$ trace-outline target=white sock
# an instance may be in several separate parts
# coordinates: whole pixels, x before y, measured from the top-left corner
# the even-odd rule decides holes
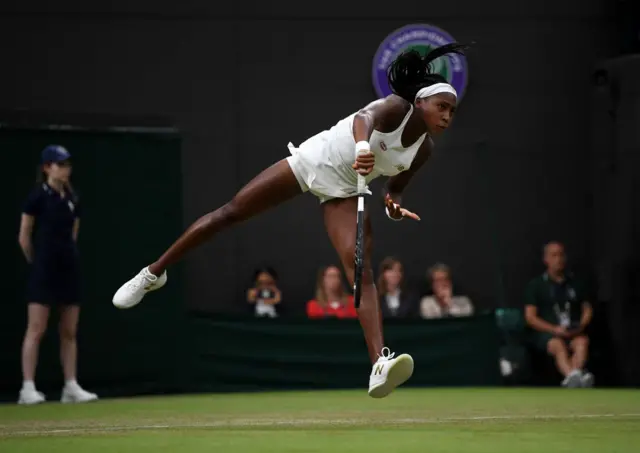
[[[26,391],[36,391],[35,385],[34,381],[30,380],[24,380],[23,383],[22,389]]]

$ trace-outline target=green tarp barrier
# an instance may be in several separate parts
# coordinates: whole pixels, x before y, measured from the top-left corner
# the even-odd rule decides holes
[[[201,390],[213,391],[261,389],[340,388],[366,386],[371,370],[363,337],[357,321],[277,320],[250,319],[246,320],[200,319],[191,322],[189,335],[194,356],[193,369],[194,386]],[[474,386],[499,385],[501,381],[499,370],[499,331],[492,313],[464,319],[448,319],[432,321],[388,321],[385,326],[386,344],[396,353],[409,352],[415,360],[415,371],[409,385],[422,386]]]

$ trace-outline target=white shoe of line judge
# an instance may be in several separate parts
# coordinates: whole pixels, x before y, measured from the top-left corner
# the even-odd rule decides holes
[[[97,394],[85,390],[75,381],[70,381],[65,384],[62,391],[61,400],[62,403],[84,403],[98,400]],[[32,382],[25,382],[19,394],[18,404],[23,405],[33,405],[43,403],[46,401],[45,395],[41,392],[37,390]]]

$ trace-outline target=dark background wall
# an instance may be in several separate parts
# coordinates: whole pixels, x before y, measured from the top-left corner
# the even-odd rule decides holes
[[[369,73],[375,49],[388,33],[408,23],[426,22],[444,28],[459,41],[477,41],[469,58],[470,82],[454,126],[438,144],[436,155],[409,189],[405,203],[422,215],[423,222],[397,224],[385,221],[381,210],[373,210],[376,262],[389,253],[402,257],[410,274],[421,279],[427,266],[441,259],[453,266],[457,282],[476,299],[478,305],[487,307],[500,303],[519,305],[525,281],[540,269],[540,246],[551,237],[566,241],[574,263],[586,265],[590,255],[588,163],[591,73],[597,60],[616,55],[615,15],[604,0],[449,1],[445,2],[403,1],[389,2],[299,2],[286,6],[269,2],[222,4],[207,1],[163,2],[113,1],[107,3],[65,2],[3,2],[0,8],[0,40],[3,49],[0,76],[0,97],[3,109],[77,114],[98,113],[124,118],[162,117],[179,128],[183,135],[184,226],[200,215],[224,203],[240,187],[264,167],[287,155],[287,141],[297,144],[375,99]],[[318,201],[308,194],[222,235],[190,256],[186,264],[188,306],[210,310],[244,311],[241,297],[255,263],[271,262],[281,274],[285,300],[298,307],[311,296],[317,267],[337,261],[323,230]],[[147,262],[122,263],[134,272]],[[135,244],[136,237],[122,238]]]

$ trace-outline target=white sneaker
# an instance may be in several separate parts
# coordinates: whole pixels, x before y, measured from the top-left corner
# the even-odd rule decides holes
[[[167,280],[167,274],[165,270],[162,275],[158,277],[150,273],[147,266],[137,274],[137,275],[120,287],[113,297],[113,304],[119,308],[130,308],[138,304],[148,292],[159,289],[164,286]]]
[[[41,392],[34,389],[21,389],[19,396],[18,404],[25,405],[31,405],[38,404],[42,403],[46,401],[45,395]]]
[[[589,372],[584,372],[581,377],[581,381],[582,387],[589,388],[593,387],[594,386],[595,378],[593,374]]]
[[[562,382],[562,387],[573,388],[577,388],[582,386],[582,374],[579,370],[575,369],[568,375],[565,378]]]
[[[414,363],[412,357],[407,354],[403,354],[395,358],[388,348],[384,347],[381,352],[382,354],[374,365],[370,377],[368,395],[374,398],[382,398],[388,395],[397,387],[405,382],[411,377],[414,367]]]
[[[97,394],[86,391],[76,384],[72,386],[66,385],[63,389],[61,399],[61,403],[84,403],[98,400]]]

